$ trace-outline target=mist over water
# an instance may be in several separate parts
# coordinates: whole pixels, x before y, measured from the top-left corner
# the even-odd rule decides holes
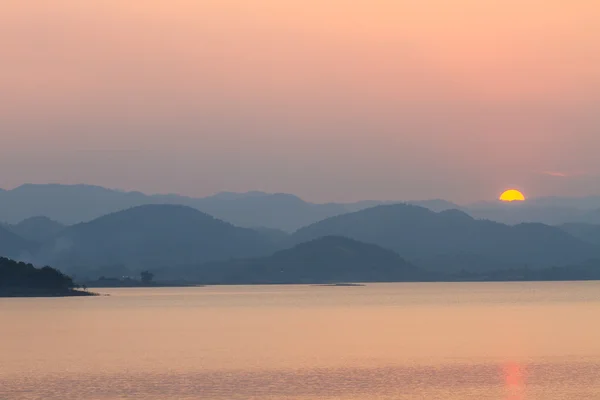
[[[99,289],[110,297],[46,299],[8,299],[0,301],[0,354],[0,398],[17,399],[298,399],[471,399],[516,400],[593,399],[600,391],[600,326],[596,323],[600,305],[600,283],[565,283],[374,284],[363,287],[256,286],[142,289]]]

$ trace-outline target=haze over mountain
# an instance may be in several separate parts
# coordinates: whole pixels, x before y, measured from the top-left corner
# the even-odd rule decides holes
[[[317,204],[306,202],[294,195],[281,193],[267,193],[256,191],[245,193],[224,192],[205,198],[193,198],[174,194],[158,195],[147,195],[140,192],[127,192],[88,185],[64,185],[52,184],[42,185],[26,184],[11,190],[0,192],[0,219],[15,224],[25,219],[42,215],[65,224],[72,224],[89,221],[110,213],[145,204],[174,204],[192,207],[238,226],[254,228],[261,227],[284,230],[290,232],[326,218],[352,211],[356,211],[384,203],[380,201],[366,201],[344,204],[339,203]],[[421,203],[432,207],[437,211],[459,206],[442,200],[429,200]]]
[[[259,192],[253,192],[245,194],[224,193],[205,198],[193,198],[176,195],[148,195],[138,192],[125,192],[86,185],[28,185],[0,193],[0,219],[13,223],[35,216],[42,215],[65,224],[72,224],[86,222],[110,213],[146,204],[173,204],[189,206],[242,227],[264,227],[291,231],[325,218],[347,212],[346,206],[341,204],[315,204],[307,203],[295,196],[286,194],[270,194]]]
[[[122,193],[101,188],[84,186],[68,187],[63,193],[61,185],[22,188],[15,192],[50,191],[56,194],[67,193],[66,200],[81,212],[97,212],[103,205],[97,202],[93,207],[85,208],[86,195],[73,197],[73,193],[102,193],[104,198],[113,200],[108,206],[123,205],[128,201],[188,202],[228,210],[232,220],[236,214],[248,218],[246,223],[259,226],[252,229],[238,227],[188,206],[172,204],[147,204],[108,214],[91,221],[66,227],[45,217],[32,217],[15,225],[0,227],[0,254],[42,265],[49,265],[84,276],[120,276],[146,269],[170,268],[237,259],[227,265],[246,265],[248,257],[266,256],[280,250],[324,237],[343,236],[394,251],[398,257],[404,257],[416,266],[431,270],[450,272],[464,269],[478,272],[525,267],[537,268],[578,264],[600,256],[595,226],[572,224],[556,227],[535,223],[525,223],[512,226],[486,220],[478,220],[457,209],[446,209],[454,204],[440,200],[420,202],[443,212],[435,212],[420,206],[405,204],[381,205],[353,212],[343,211],[343,207],[365,207],[377,202],[363,202],[350,205],[314,205],[288,195],[273,195],[257,192],[245,194],[225,193],[204,199],[194,199],[173,195],[147,196],[140,193]],[[288,223],[296,217],[294,209],[308,211],[297,221],[321,217],[320,213],[337,212],[336,216],[323,219],[300,229],[291,235],[281,230],[265,226],[277,224],[274,216],[287,216]],[[330,240],[313,246],[322,257],[317,263],[329,259],[322,243],[334,243]],[[501,205],[504,210],[519,210],[524,204]],[[26,205],[40,207],[43,203],[32,196]],[[56,212],[68,210],[64,207],[52,209]],[[357,260],[366,260],[358,253]]]
[[[67,226],[43,216],[39,216],[37,217],[31,217],[9,227],[9,229],[21,237],[32,242],[41,243],[51,239],[64,229]]]
[[[573,236],[590,243],[596,245],[600,245],[600,225],[593,224],[577,223],[567,223],[559,227]]]
[[[408,263],[396,253],[372,244],[367,244],[343,237],[331,236],[316,239],[276,253],[268,257],[213,263],[203,265],[161,270],[158,275],[160,277],[184,279],[199,283],[252,284],[269,284],[300,283],[305,284],[351,282],[375,282],[415,280],[425,277],[425,273]]]
[[[527,200],[526,204],[533,206],[538,206],[562,208],[573,208],[585,210],[600,210],[600,196],[565,197],[555,196],[548,196],[546,197],[532,198]]]
[[[36,244],[29,241],[19,236],[10,230],[10,228],[6,226],[0,225],[0,257],[6,257],[16,259],[25,259],[29,258],[32,252],[36,250]]]
[[[15,224],[32,217],[44,216],[67,225],[89,221],[107,214],[145,204],[169,204],[186,205],[238,226],[253,228],[263,227],[290,232],[327,218],[384,204],[396,204],[400,201],[381,201],[375,200],[352,203],[338,203],[318,204],[310,203],[290,194],[272,194],[261,192],[236,193],[226,192],[203,198],[194,198],[172,194],[166,195],[148,195],[138,192],[127,192],[86,185],[35,185],[27,184],[11,190],[0,192],[0,220]],[[437,212],[452,209],[459,209],[476,218],[487,219],[509,224],[517,224],[523,222],[539,222],[554,225],[573,222],[600,223],[600,198],[593,197],[579,198],[553,198],[530,199],[523,204],[506,204],[498,202],[479,203],[462,206],[440,199],[406,202],[410,204],[422,206]]]
[[[596,257],[599,253],[597,248],[570,235],[558,228],[540,224],[522,224],[511,226],[484,220],[476,220],[459,210],[450,210],[437,213],[421,207],[406,205],[386,205],[372,208],[331,218],[301,229],[291,237],[297,243],[328,235],[343,235],[363,242],[372,243],[395,251],[421,267],[446,270],[469,269],[477,270],[506,268],[514,265],[535,267],[561,265],[580,262]]]
[[[278,249],[323,236],[345,236],[391,249],[420,267],[443,269],[501,269],[509,265],[550,266],[581,262],[598,255],[593,230],[566,224],[563,230],[539,224],[519,224],[524,221],[544,221],[555,223],[586,221],[594,222],[600,214],[594,207],[596,198],[563,198],[534,199],[523,203],[479,203],[462,207],[444,200],[412,202],[435,211],[412,205],[370,201],[347,204],[312,204],[292,195],[257,192],[239,193],[226,192],[200,199],[176,195],[148,195],[138,192],[126,192],[85,185],[24,185],[13,190],[0,192],[0,218],[18,223],[5,227],[0,255],[57,266],[67,270],[103,269],[116,275],[128,268],[138,269],[147,266],[177,265],[269,254]],[[488,221],[476,220],[471,216],[516,224],[511,227]],[[68,227],[54,220],[70,221],[91,220]],[[302,228],[289,238],[286,233]],[[44,243],[40,250],[34,243]]]
[[[107,215],[86,223],[77,224],[65,229],[50,241],[45,243],[38,255],[38,263],[60,266],[61,270],[84,272],[104,267],[121,266],[135,270],[158,267],[197,263],[270,254],[274,249],[271,240],[258,232],[250,229],[236,227],[199,211],[185,206],[171,205],[144,205]]]
[[[598,203],[591,203],[593,198],[589,198],[589,204],[584,197],[581,202],[573,201],[569,198],[560,199],[556,198],[548,202],[542,199],[532,199],[522,203],[511,203],[507,204],[499,202],[493,202],[479,203],[460,208],[475,218],[491,220],[508,224],[516,224],[526,222],[538,222],[553,225],[558,225],[571,222],[600,223],[600,199]]]

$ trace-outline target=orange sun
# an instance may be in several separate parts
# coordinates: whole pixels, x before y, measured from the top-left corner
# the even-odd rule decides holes
[[[519,191],[514,189],[504,191],[499,198],[500,201],[507,202],[516,202],[514,201],[520,202],[525,201],[525,197],[522,192]]]

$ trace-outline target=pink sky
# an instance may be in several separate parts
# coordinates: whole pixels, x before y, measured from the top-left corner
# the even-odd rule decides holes
[[[414,199],[440,197],[460,202],[493,199],[505,188],[516,186],[530,196],[600,194],[600,3],[593,0],[429,0],[417,1],[385,0],[146,0],[142,2],[117,0],[8,0],[0,13],[0,47],[2,51],[0,82],[0,187],[10,188],[25,182],[87,183],[150,192],[173,192],[201,196],[220,191],[259,190],[294,193],[313,201],[348,201],[360,199]]]

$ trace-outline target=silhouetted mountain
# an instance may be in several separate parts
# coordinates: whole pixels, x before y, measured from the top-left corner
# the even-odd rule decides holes
[[[194,198],[172,194],[164,195],[148,195],[138,192],[126,192],[87,185],[61,185],[55,184],[41,185],[27,184],[12,190],[0,192],[0,219],[14,224],[24,219],[41,215],[68,225],[89,221],[107,214],[142,205],[153,204],[167,204],[186,205],[238,226],[251,228],[259,226],[290,232],[326,218],[379,205],[385,203],[380,201],[366,201],[345,204],[339,203],[316,204],[307,202],[293,195],[281,193],[271,194],[257,191],[244,193],[223,192],[206,198]],[[416,203],[440,211],[451,208],[459,208],[455,204],[441,200],[430,200]]]
[[[573,236],[582,240],[596,245],[600,245],[600,225],[580,223],[561,224],[560,228]]]
[[[65,229],[51,241],[45,244],[40,255],[42,262],[52,265],[58,265],[69,270],[83,271],[106,266],[121,266],[134,271],[155,267],[195,263],[268,254],[273,250],[273,246],[268,238],[254,230],[236,227],[189,207],[172,205],[145,205],[107,215],[87,223],[78,224]]]
[[[347,212],[354,212],[382,205],[408,204],[423,207],[431,210],[437,212],[453,209],[461,209],[460,205],[441,199],[432,199],[430,200],[406,201],[377,201],[373,200],[365,201],[361,201],[353,203],[348,203],[344,204],[345,208]]]
[[[65,229],[65,225],[62,224],[43,216],[32,217],[22,221],[19,223],[10,227],[13,232],[30,241],[40,243],[49,240],[55,236],[61,231]]]
[[[36,250],[36,245],[33,243],[19,236],[4,226],[0,226],[0,256],[2,256],[21,260],[29,257],[32,252]]]
[[[494,269],[504,269],[514,265],[545,266],[557,266],[580,262],[594,257],[599,253],[595,247],[576,238],[557,228],[541,224],[523,224],[511,226],[484,220],[476,220],[461,211],[453,210],[436,213],[424,208],[410,205],[393,205],[376,207],[327,219],[300,230],[292,236],[292,240],[297,243],[324,236],[335,235],[344,235],[360,241],[376,244],[395,251],[415,264],[422,267],[449,270],[469,269],[473,270]]]
[[[66,185],[52,184],[42,185],[26,184],[14,189],[0,193],[0,219],[13,224],[28,218],[42,215],[64,224],[72,224],[91,220],[107,214],[150,202],[147,196],[141,193],[133,192],[128,193],[87,185]]]
[[[200,266],[163,271],[161,277],[213,284],[262,284],[287,283],[306,284],[346,282],[365,282],[410,281],[422,278],[425,274],[401,258],[398,254],[375,245],[362,243],[348,238],[331,236],[300,244],[290,249],[277,252],[271,256],[262,258],[205,264]]]
[[[221,193],[207,198],[194,198],[176,195],[147,195],[137,192],[125,192],[86,185],[60,185],[56,184],[42,185],[27,184],[12,190],[0,192],[0,219],[13,224],[34,216],[43,215],[67,225],[89,221],[107,214],[146,204],[166,204],[185,205],[209,214],[238,226],[249,227],[263,226],[269,228],[292,231],[303,226],[331,216],[347,212],[346,206],[342,204],[317,204],[307,203],[295,196],[286,194],[268,194],[260,192],[238,193]]]
[[[398,204],[398,201],[362,201],[354,203],[339,203],[317,204],[307,202],[295,196],[287,194],[272,194],[261,192],[236,193],[226,192],[203,198],[194,198],[172,194],[164,195],[148,195],[137,192],[127,192],[86,185],[36,185],[28,184],[9,191],[0,191],[0,220],[14,224],[24,219],[41,215],[67,225],[89,221],[107,214],[142,205],[153,204],[169,204],[186,205],[238,226],[251,228],[260,226],[292,232],[300,228],[327,218],[376,206]],[[406,203],[425,207],[437,212],[452,209],[459,209],[478,219],[487,219],[508,224],[516,224],[524,222],[538,222],[555,225],[571,222],[600,223],[600,197],[574,198],[555,198],[530,199],[522,204],[507,204],[498,202],[478,203],[462,207],[444,200],[411,201]]]
[[[0,297],[27,296],[56,296],[79,295],[90,295],[90,293],[73,291],[75,285],[71,278],[52,268],[48,267],[37,269],[32,265],[18,262],[5,258],[0,258]]]

